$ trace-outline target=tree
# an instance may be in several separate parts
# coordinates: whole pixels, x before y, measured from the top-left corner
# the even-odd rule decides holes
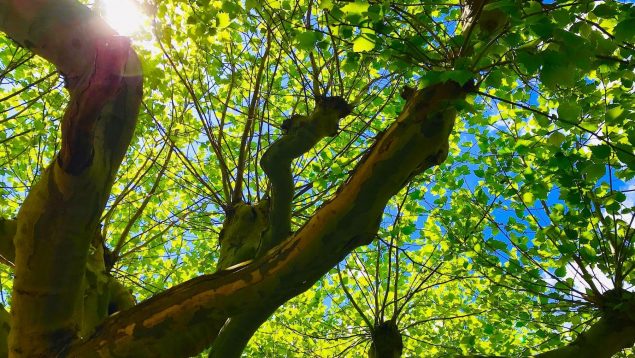
[[[322,316],[334,328],[346,321],[332,311],[353,312],[347,330],[361,329],[343,351],[378,357],[390,356],[536,354],[547,357],[609,357],[635,344],[633,232],[632,180],[635,172],[633,102],[635,8],[629,3],[593,1],[357,1],[164,1],[146,5],[152,24],[152,46],[134,46],[97,16],[99,11],[72,0],[0,0],[0,30],[6,34],[0,54],[2,166],[0,192],[0,250],[5,264],[2,285],[13,285],[3,318],[3,347],[10,356],[80,356],[181,357],[207,352],[211,358],[239,356],[255,333],[249,354],[282,355],[285,337],[262,336],[271,327],[289,326],[302,340],[302,351],[342,353],[308,331]]]

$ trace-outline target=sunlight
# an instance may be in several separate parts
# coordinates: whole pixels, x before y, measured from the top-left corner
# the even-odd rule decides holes
[[[133,0],[101,0],[102,15],[106,22],[121,35],[127,36],[140,31],[145,17],[140,8],[139,4]]]

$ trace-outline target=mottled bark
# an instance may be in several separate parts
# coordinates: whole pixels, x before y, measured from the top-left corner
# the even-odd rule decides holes
[[[217,267],[218,270],[223,270],[229,267],[245,261],[254,259],[260,244],[261,237],[267,226],[268,218],[269,201],[265,200],[255,205],[240,202],[227,211],[225,220],[219,236],[220,248],[219,260]]]
[[[271,200],[271,206],[268,226],[263,235],[257,256],[260,256],[287,238],[291,233],[291,211],[294,192],[294,185],[291,165],[293,160],[303,155],[316,145],[318,141],[327,136],[333,136],[337,134],[339,120],[351,113],[351,107],[342,97],[321,97],[316,99],[316,109],[308,116],[295,115],[284,123],[285,134],[268,148],[261,160],[261,165],[271,184],[272,189]]]
[[[342,97],[318,97],[316,101],[316,108],[307,116],[295,115],[283,123],[284,135],[270,146],[262,157],[261,165],[271,184],[271,198],[255,205],[239,203],[229,211],[219,238],[221,247],[218,269],[223,269],[261,256],[291,235],[291,213],[294,194],[294,184],[292,174],[292,162],[307,152],[324,137],[337,135],[339,120],[349,114],[352,108]],[[266,306],[246,311],[234,316],[215,320],[213,325],[219,325],[224,322],[218,336],[214,339],[210,357],[239,357],[244,348],[259,326],[264,323],[279,305],[269,302]]]
[[[64,346],[78,336],[82,326],[84,277],[89,247],[95,233],[116,172],[131,139],[141,98],[141,66],[127,39],[118,36],[100,19],[92,14],[85,6],[70,0],[50,1],[0,0],[0,29],[16,41],[51,62],[65,75],[67,88],[71,97],[62,122],[62,150],[31,189],[18,214],[15,243],[15,277],[12,298],[9,350],[11,356],[49,357],[57,355]]]
[[[422,90],[407,92],[407,105],[394,123],[379,137],[332,200],[322,206],[300,230],[290,235],[290,205],[293,194],[293,183],[290,179],[290,161],[307,152],[320,138],[337,132],[337,122],[347,111],[319,104],[317,111],[304,120],[311,133],[292,123],[287,127],[289,133],[271,147],[261,164],[274,186],[269,224],[258,253],[251,245],[248,253],[240,252],[221,264],[224,270],[187,281],[137,305],[122,286],[105,275],[104,262],[88,255],[113,179],[131,138],[141,96],[141,70],[139,62],[127,39],[119,37],[85,7],[72,0],[0,0],[0,29],[19,43],[53,63],[65,77],[71,100],[63,120],[61,153],[32,188],[15,221],[0,221],[0,253],[10,262],[13,254],[16,277],[14,286],[9,338],[9,354],[14,356],[48,357],[60,355],[74,356],[183,357],[197,354],[214,342],[214,355],[237,356],[259,325],[283,303],[306,290],[355,248],[370,243],[376,234],[385,205],[413,176],[444,161],[448,154],[448,139],[453,126],[458,102],[462,101],[467,90],[453,82],[433,84]],[[633,344],[635,328],[628,312],[605,310],[603,318],[570,345],[542,356],[605,356]],[[490,35],[500,27],[499,23],[479,30]],[[9,326],[3,322],[0,338],[5,337]],[[467,22],[477,19],[478,15],[466,15]],[[93,327],[105,318],[103,323],[92,335]]]
[[[79,355],[98,352],[107,356],[125,355],[131,356],[179,357],[195,354],[206,347],[199,342],[210,342],[210,337],[217,335],[209,323],[251,311],[263,313],[310,288],[319,278],[356,247],[368,244],[376,234],[384,208],[389,199],[401,189],[412,176],[444,161],[448,153],[448,138],[454,122],[456,103],[464,98],[465,90],[454,82],[433,85],[418,92],[409,100],[401,115],[376,142],[332,200],[321,207],[309,221],[294,235],[252,262],[224,271],[196,278],[174,287],[130,309],[108,318],[95,335],[71,348],[70,355]]]

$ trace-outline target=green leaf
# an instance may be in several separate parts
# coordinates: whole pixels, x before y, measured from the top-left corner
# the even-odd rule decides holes
[[[499,250],[503,251],[507,250],[507,244],[503,242],[496,239],[491,239],[487,241],[487,242],[490,247],[495,250]]]
[[[599,17],[606,18],[612,17],[617,15],[618,13],[614,6],[612,6],[608,4],[600,4],[594,8],[592,12],[597,16]]]
[[[563,254],[566,255],[570,254],[576,251],[577,248],[575,244],[571,242],[566,242],[558,246],[558,251]]]
[[[547,140],[547,143],[552,146],[556,147],[560,147],[563,142],[565,141],[566,137],[563,133],[559,132],[555,132],[551,134]]]
[[[587,245],[582,246],[580,250],[580,254],[583,259],[588,262],[594,262],[597,256],[597,252],[594,248],[587,244]]]
[[[486,334],[490,335],[494,333],[495,331],[494,326],[490,324],[486,324],[483,330],[483,332]]]
[[[319,4],[319,8],[323,10],[328,9],[332,9],[334,5],[332,0],[320,0]]]
[[[629,18],[620,22],[614,27],[613,32],[615,39],[619,41],[632,42],[635,40],[635,18]]]
[[[355,14],[362,14],[362,13],[367,11],[370,5],[368,3],[364,2],[351,2],[346,5],[341,8],[341,9],[344,13]]]
[[[571,291],[570,290],[570,286],[569,286],[563,282],[560,281],[555,284],[554,288],[560,291],[567,292]]]
[[[463,85],[473,78],[474,78],[474,76],[472,72],[465,70],[453,70],[451,71],[444,71],[441,77],[442,80],[451,80]]]
[[[551,65],[545,64],[542,69],[541,74],[541,80],[548,88],[555,89],[561,87],[567,88],[573,86],[574,82],[575,84],[576,76],[575,67],[571,65]]]
[[[565,120],[572,122],[576,122],[581,114],[582,110],[580,106],[577,103],[567,102],[565,103],[561,103],[558,108],[558,117]]]
[[[615,146],[617,147],[615,153],[619,160],[626,164],[630,170],[635,170],[635,156],[633,146],[620,144]]]
[[[296,35],[296,39],[298,42],[298,48],[306,50],[313,50],[320,37],[320,34],[314,31],[306,31],[300,33]]]
[[[592,151],[593,155],[595,158],[593,159],[605,159],[609,157],[611,153],[611,149],[610,146],[606,145],[598,145],[596,146],[591,146],[590,149]]]
[[[567,272],[566,267],[562,266],[564,267],[560,267],[555,270],[555,275],[560,278],[565,277]]]
[[[611,120],[615,120],[622,116],[626,111],[621,106],[617,105],[612,105],[607,111],[607,118]]]
[[[375,42],[363,35],[356,38],[353,42],[353,51],[356,52],[364,52],[371,51],[375,46]]]
[[[594,163],[585,167],[583,171],[583,173],[587,175],[587,180],[594,182],[601,178],[605,174],[606,170],[606,168],[604,164],[598,164]]]
[[[525,192],[522,196],[522,199],[525,204],[529,206],[533,204],[535,200],[534,197],[533,193],[529,192]]]

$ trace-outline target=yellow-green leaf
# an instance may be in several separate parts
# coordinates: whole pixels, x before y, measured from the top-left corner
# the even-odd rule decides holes
[[[360,14],[368,10],[369,5],[368,3],[358,2],[351,2],[340,9],[345,13],[347,13]]]
[[[547,140],[547,143],[552,146],[556,147],[560,147],[566,138],[565,135],[560,132],[553,132],[555,133],[551,134]]]
[[[218,13],[217,18],[217,23],[219,28],[224,28],[230,25],[230,18],[228,14],[226,13],[220,12],[222,13]]]
[[[356,52],[364,52],[369,51],[373,49],[375,45],[374,41],[371,40],[363,36],[361,36],[354,40],[353,45],[353,51]]]
[[[523,202],[527,205],[529,205],[533,204],[534,200],[534,197],[533,193],[529,192],[527,192],[523,194],[522,197]]]

